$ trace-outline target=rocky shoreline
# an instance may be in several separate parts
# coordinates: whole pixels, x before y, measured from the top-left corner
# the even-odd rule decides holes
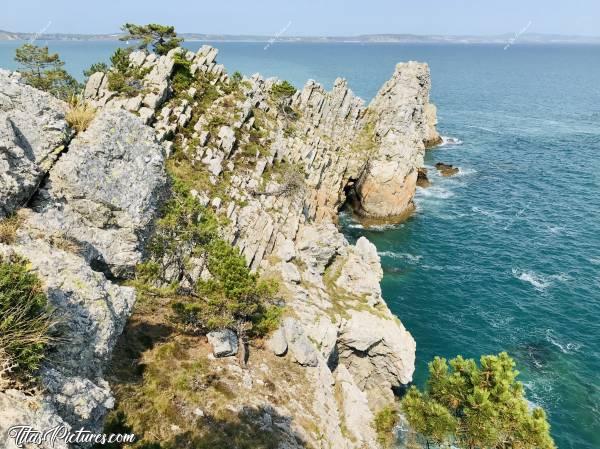
[[[216,61],[218,50],[205,45],[195,53],[178,48],[163,56],[134,51],[129,64],[143,74],[137,96],[110,91],[107,73],[91,75],[84,96],[98,111],[89,129],[74,136],[64,120],[67,105],[19,82],[18,75],[0,71],[0,135],[4,155],[0,162],[0,216],[16,212],[22,221],[16,243],[0,245],[0,255],[15,253],[27,258],[42,280],[49,299],[62,319],[64,342],[59,342],[41,375],[44,390],[29,398],[17,391],[0,392],[0,434],[5,435],[10,424],[21,423],[44,429],[57,422],[100,431],[105,414],[115,405],[106,374],[115,345],[133,311],[136,298],[134,288],[122,285],[146,256],[145,248],[162,205],[169,194],[168,170],[192,176],[198,188],[191,192],[198,201],[224,219],[223,236],[240,250],[252,270],[279,280],[285,311],[280,327],[260,348],[254,348],[246,367],[226,362],[237,350],[234,337],[225,332],[208,336],[213,354],[202,355],[223,379],[234,378],[230,387],[245,393],[220,399],[223,407],[238,411],[251,405],[263,411],[259,418],[282,435],[282,447],[348,448],[377,447],[377,436],[372,424],[376,415],[394,402],[394,392],[412,381],[416,344],[399,320],[392,315],[381,296],[380,282],[383,274],[375,246],[363,237],[351,246],[336,227],[338,210],[352,197],[355,211],[364,218],[394,220],[410,211],[426,147],[439,143],[435,107],[429,102],[430,76],[426,63],[400,63],[368,107],[350,91],[345,80],[338,79],[329,93],[312,80],[290,97],[274,98],[273,91],[280,81],[255,75],[235,82]],[[184,275],[192,281],[208,274],[203,260],[192,260]],[[202,88],[182,86],[179,76],[183,65]],[[299,388],[305,400],[292,401],[283,393]],[[183,167],[172,155],[183,154],[193,167]],[[268,371],[295,373],[288,378],[264,375]],[[268,380],[276,386],[266,397],[263,387]]]

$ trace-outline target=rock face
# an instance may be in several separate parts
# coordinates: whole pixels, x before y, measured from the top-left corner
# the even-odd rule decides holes
[[[41,230],[65,233],[68,237],[83,243],[89,250],[90,263],[97,267],[104,267],[111,276],[122,277],[130,273],[141,259],[144,245],[151,231],[151,224],[166,193],[166,177],[164,169],[165,155],[164,149],[158,144],[151,129],[142,125],[139,118],[125,111],[108,109],[101,112],[86,131],[71,142],[69,149],[52,170],[49,180],[41,190],[33,206],[37,213],[30,223]]]
[[[167,180],[164,167],[165,151],[155,138],[153,131],[129,112],[108,110],[97,115],[88,130],[76,137],[52,167],[48,178],[35,195],[31,208],[21,210],[22,223],[15,244],[0,246],[0,255],[17,254],[29,261],[32,269],[40,278],[55,315],[62,338],[54,347],[41,371],[41,381],[44,387],[43,396],[14,404],[13,424],[31,425],[39,429],[46,429],[50,423],[100,430],[105,413],[115,405],[108,384],[101,376],[135,302],[134,288],[120,286],[109,279],[129,273],[141,259],[145,243],[167,190]],[[0,394],[0,403],[20,394],[11,391]],[[8,426],[0,413],[0,435],[5,435]],[[39,413],[26,408],[30,401],[38,402]],[[42,108],[38,115],[42,115],[47,109]]]
[[[439,138],[435,129],[435,107],[429,103],[430,78],[427,65],[413,62],[401,64],[368,107],[339,78],[329,93],[312,80],[292,96],[280,99],[271,92],[278,80],[255,76],[234,83],[216,61],[217,50],[205,45],[197,53],[176,49],[161,57],[136,51],[130,55],[131,65],[145,69],[138,95],[125,97],[109,90],[106,74],[92,74],[85,89],[85,97],[100,111],[87,131],[77,136],[50,169],[29,157],[40,181],[49,169],[49,174],[38,190],[35,182],[12,189],[4,198],[11,198],[8,213],[37,191],[28,209],[21,211],[24,221],[15,244],[0,246],[0,253],[15,252],[28,258],[45,285],[50,301],[67,320],[63,329],[69,343],[56,346],[56,355],[66,363],[42,368],[45,396],[37,398],[44,413],[35,416],[21,408],[18,421],[32,419],[41,426],[52,420],[99,429],[102,417],[114,403],[102,372],[135,301],[133,289],[115,284],[115,279],[128,277],[141,257],[167,189],[165,155],[174,152],[184,156],[205,183],[190,194],[228,223],[222,234],[241,251],[251,269],[279,280],[286,312],[279,329],[271,335],[266,345],[273,360],[300,371],[308,381],[301,392],[311,400],[293,404],[293,410],[268,397],[252,397],[252,402],[273,410],[295,423],[285,446],[348,449],[378,446],[371,422],[379,411],[394,400],[393,390],[412,381],[416,342],[382,300],[380,283],[383,273],[375,246],[363,237],[352,246],[336,228],[338,209],[353,195],[357,212],[369,217],[394,218],[409,210],[425,148]],[[0,123],[0,148],[5,161],[23,158],[15,127]],[[217,358],[238,353],[236,333],[224,330],[207,335]],[[176,98],[172,80],[174,67],[183,56],[197,82]],[[191,260],[185,278],[193,280],[207,275],[201,260]],[[0,111],[6,111],[4,89],[15,89],[10,74],[0,78]],[[41,147],[48,148],[63,142],[44,133]],[[243,390],[252,393],[252,378],[244,374]],[[62,124],[61,115],[37,106]],[[10,400],[8,393],[0,393],[0,404]],[[0,434],[7,429],[0,412]],[[203,92],[217,94],[207,102]]]
[[[358,181],[356,189],[359,206],[359,213],[367,217],[386,218],[402,215],[411,208],[418,175],[418,168],[422,166],[425,147],[438,139],[435,129],[435,107],[429,104],[430,77],[427,65],[414,62],[397,64],[394,75],[381,89],[369,107],[375,117],[374,130],[378,146],[371,157],[367,166]]]
[[[70,134],[65,118],[67,105],[49,94],[37,90],[29,86],[20,83],[18,75],[0,69],[0,219],[26,204],[35,192],[44,176],[52,166],[68,141]]]
[[[416,343],[399,321],[392,315],[381,297],[380,281],[383,274],[375,246],[363,237],[351,246],[335,227],[337,214],[350,192],[354,197],[357,211],[365,216],[387,218],[400,216],[411,209],[419,169],[422,165],[425,148],[437,142],[435,107],[429,103],[430,76],[427,65],[413,62],[401,64],[368,107],[352,93],[345,80],[337,79],[330,93],[312,80],[293,96],[277,104],[269,92],[278,79],[246,78],[237,97],[229,93],[231,84],[221,66],[216,63],[217,50],[204,46],[196,53],[175,50],[162,57],[132,55],[132,63],[167,75],[172,65],[169,61],[177,52],[191,63],[191,71],[198,76],[209,75],[210,83],[222,94],[200,114],[193,112],[201,100],[193,87],[183,101],[159,95],[154,102],[124,99],[108,91],[105,83],[91,77],[87,91],[89,100],[105,108],[121,108],[141,113],[156,131],[159,140],[178,140],[180,149],[219,191],[192,192],[199,202],[227,218],[229,224],[224,230],[226,237],[239,248],[252,269],[280,278],[289,315],[265,345],[272,353],[306,370],[315,404],[300,413],[313,419],[324,439],[312,434],[305,428],[297,429],[313,447],[344,448],[377,447],[371,422],[376,413],[393,400],[393,390],[412,381]],[[152,75],[142,80],[142,85],[163,85]],[[212,338],[214,349],[228,338]],[[154,109],[150,115],[142,114],[142,104]],[[194,279],[203,274],[192,269],[189,273]],[[299,179],[293,172],[302,173],[302,179],[291,184],[290,179]],[[267,150],[259,151],[249,144],[259,144]],[[349,428],[352,435],[344,435],[339,429]],[[256,128],[265,136],[256,138]]]

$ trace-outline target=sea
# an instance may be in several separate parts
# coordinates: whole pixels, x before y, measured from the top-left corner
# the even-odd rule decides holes
[[[433,186],[416,191],[416,213],[403,224],[366,228],[343,212],[340,223],[350,241],[365,235],[378,249],[384,269],[383,294],[390,308],[417,340],[416,384],[422,386],[427,378],[427,364],[435,355],[473,357],[506,351],[515,358],[529,402],[546,409],[559,449],[600,449],[600,46],[518,44],[518,40],[506,45],[338,44],[218,42],[219,59],[228,69],[250,75],[256,72],[289,80],[299,88],[310,78],[330,89],[337,77],[345,77],[356,94],[369,101],[393,72],[396,62],[415,60],[429,63],[432,81],[431,99],[438,107],[439,131],[445,138],[445,144],[428,152],[425,162]],[[48,42],[51,51],[57,51],[66,62],[66,68],[81,79],[83,69],[97,61],[106,61],[120,42]],[[0,42],[0,67],[14,68],[14,50],[21,42]],[[460,167],[457,176],[441,177],[433,167],[439,161]],[[188,42],[184,45],[194,50],[204,43]]]

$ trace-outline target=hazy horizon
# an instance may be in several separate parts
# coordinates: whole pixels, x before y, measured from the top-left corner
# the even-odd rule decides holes
[[[102,34],[118,33],[124,22],[145,23],[155,22],[175,25],[179,33],[232,35],[297,36],[353,36],[375,34],[402,34],[460,36],[488,36],[526,32],[536,34],[551,34],[569,36],[595,37],[599,35],[597,25],[600,15],[600,3],[592,0],[576,0],[569,2],[532,0],[528,1],[508,0],[495,4],[470,0],[459,0],[444,2],[440,0],[424,0],[419,2],[402,0],[374,0],[366,8],[364,2],[356,0],[333,0],[326,3],[308,0],[296,5],[267,0],[258,5],[236,0],[219,4],[190,4],[181,0],[172,0],[167,6],[156,0],[132,0],[114,7],[96,8],[92,18],[81,7],[81,3],[70,0],[56,0],[52,2],[25,0],[11,5],[0,20],[0,30],[27,33]]]

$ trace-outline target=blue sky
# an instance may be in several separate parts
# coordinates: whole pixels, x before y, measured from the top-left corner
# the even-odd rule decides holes
[[[293,2],[280,0],[215,0],[205,1],[161,0],[79,1],[67,0],[4,0],[11,6],[3,5],[0,15],[0,29],[12,31],[38,31],[80,33],[107,33],[117,31],[123,22],[145,23],[154,22],[172,24],[181,32],[273,35],[284,30],[287,35],[349,35],[383,33],[441,34],[464,34],[485,35],[517,32],[531,23],[528,32],[588,35],[600,35],[600,0],[503,0],[497,1],[473,0],[306,0]]]

